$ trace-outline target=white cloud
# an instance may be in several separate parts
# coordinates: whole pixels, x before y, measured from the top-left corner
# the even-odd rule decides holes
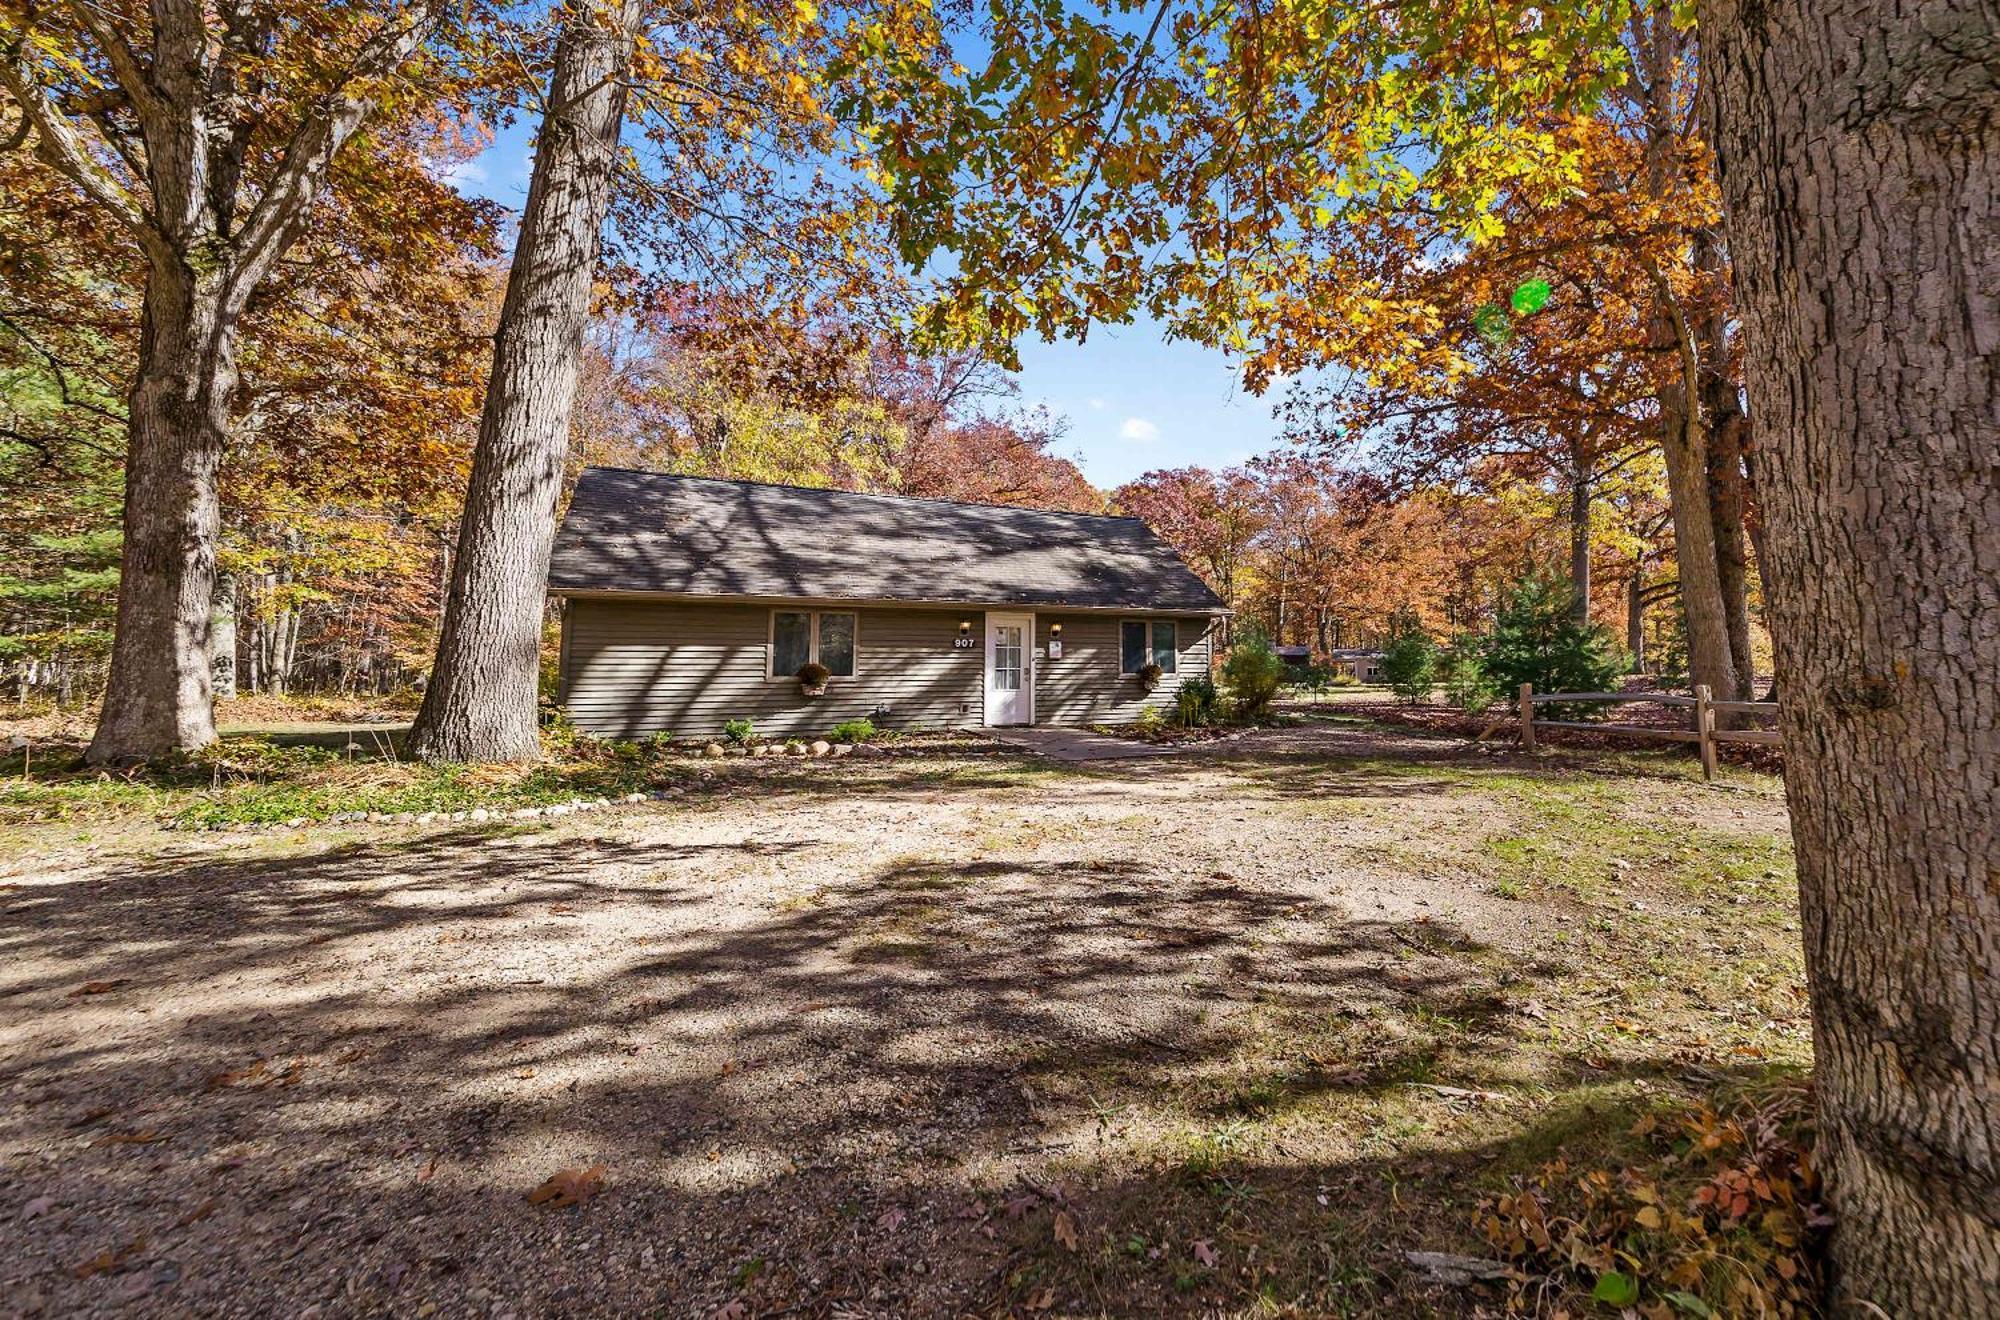
[[[1119,436],[1125,440],[1143,443],[1158,440],[1160,433],[1158,426],[1150,420],[1138,417],[1127,417],[1119,427]]]
[[[1105,409],[1108,405],[1105,399],[1098,397],[1093,397],[1087,400],[1087,405],[1090,409],[1101,411]]]
[[[450,163],[443,172],[443,180],[449,185],[462,191],[476,190],[489,182],[489,173],[477,158],[468,158]]]

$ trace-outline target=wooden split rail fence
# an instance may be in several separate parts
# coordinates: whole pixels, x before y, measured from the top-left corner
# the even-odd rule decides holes
[[[1778,730],[1761,728],[1727,729],[1717,728],[1717,715],[1775,716],[1779,707],[1773,702],[1720,701],[1713,699],[1709,685],[1696,685],[1693,697],[1666,693],[1536,693],[1531,683],[1522,683],[1519,693],[1520,739],[1525,750],[1535,750],[1537,728],[1555,728],[1599,732],[1697,744],[1705,779],[1713,779],[1717,765],[1717,746],[1722,743],[1782,745]],[[1692,729],[1536,718],[1536,705],[1569,705],[1590,703],[1655,704],[1692,709]]]

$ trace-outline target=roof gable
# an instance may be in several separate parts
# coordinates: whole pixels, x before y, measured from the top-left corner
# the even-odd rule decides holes
[[[583,473],[557,537],[548,580],[551,592],[623,591],[679,595],[966,603],[1223,612],[1223,604],[1167,544],[1136,519],[689,477],[592,467]]]

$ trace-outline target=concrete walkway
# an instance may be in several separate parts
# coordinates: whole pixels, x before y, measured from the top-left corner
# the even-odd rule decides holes
[[[1132,740],[1115,738],[1082,730],[1052,727],[1024,727],[991,727],[986,732],[997,741],[1063,762],[1086,762],[1170,755],[1176,749]]]

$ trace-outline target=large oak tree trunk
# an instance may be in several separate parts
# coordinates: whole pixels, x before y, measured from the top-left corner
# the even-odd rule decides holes
[[[1993,72],[1996,20],[1991,0],[1915,0],[1895,8],[1860,0],[1703,0],[1700,17],[1709,109],[1728,211],[1771,579],[1767,607],[1774,637],[1814,1021],[1822,1168],[1837,1217],[1834,1250],[1840,1303],[1868,1302],[1897,1318],[2000,1315],[2000,573],[2000,174],[2000,89]]]
[[[435,667],[411,735],[415,753],[432,761],[516,761],[537,757],[536,700],[546,574],[552,547],[581,348],[624,112],[624,75],[631,58],[637,6],[628,0],[612,13],[579,8],[559,39],[549,98],[501,318]]]
[[[104,701],[87,759],[96,764],[143,761],[177,748],[195,748],[214,741],[210,636],[220,515],[217,483],[237,381],[235,362],[236,328],[221,281],[170,263],[154,263],[143,304],[139,371],[130,394],[121,570],[112,654]]]
[[[217,485],[237,384],[237,322],[251,294],[297,238],[334,158],[372,108],[377,79],[397,69],[433,32],[444,14],[443,0],[401,7],[361,42],[344,67],[328,66],[326,85],[297,101],[289,135],[276,153],[253,148],[278,20],[246,7],[207,8],[197,0],[151,0],[144,23],[126,24],[89,6],[74,6],[110,77],[85,111],[50,89],[46,42],[17,42],[0,66],[0,85],[42,159],[132,237],[148,264],[135,382],[129,396],[123,556],[107,695],[87,758],[98,763],[136,761],[214,740],[210,636],[219,512]]]

